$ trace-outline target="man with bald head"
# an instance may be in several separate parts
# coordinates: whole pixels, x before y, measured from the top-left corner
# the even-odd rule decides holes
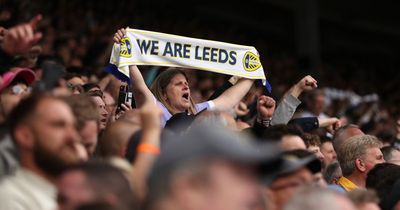
[[[349,125],[345,125],[339,128],[338,129],[335,133],[333,140],[333,146],[336,152],[337,152],[341,144],[343,144],[345,141],[354,136],[361,135],[365,134],[364,133],[357,125],[351,124],[347,124]]]
[[[124,119],[121,119],[114,122],[107,127],[99,143],[100,155],[104,157],[119,157],[124,158],[126,153],[128,142],[132,135],[140,130],[140,125],[136,124]]]

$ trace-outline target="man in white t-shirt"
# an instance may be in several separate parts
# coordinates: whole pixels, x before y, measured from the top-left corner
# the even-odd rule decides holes
[[[81,154],[85,154],[83,146],[79,144],[79,138],[75,126],[75,120],[70,108],[65,102],[58,98],[52,96],[42,95],[36,95],[24,99],[12,112],[10,116],[10,132],[13,139],[17,146],[20,159],[21,168],[17,170],[14,176],[6,177],[0,184],[0,210],[11,210],[52,210],[57,209],[56,199],[57,191],[54,182],[56,178],[65,168],[82,160]]]

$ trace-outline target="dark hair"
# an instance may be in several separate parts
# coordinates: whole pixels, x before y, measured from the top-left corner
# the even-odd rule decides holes
[[[394,182],[394,184],[389,183],[387,186],[385,185],[382,186],[383,189],[387,189],[385,188],[387,187],[391,189],[386,191],[390,194],[388,194],[384,197],[380,203],[380,206],[382,210],[393,210],[397,203],[398,204],[400,200],[400,179],[396,179],[398,180]],[[377,189],[380,190],[380,187]]]
[[[36,67],[40,68],[44,68],[43,67],[45,63],[53,63],[58,64],[64,67],[65,63],[61,57],[59,56],[42,55],[39,55],[36,63]]]
[[[90,90],[94,88],[97,88],[101,90],[100,86],[94,83],[87,83],[82,86],[82,87],[86,93],[87,92]]]
[[[325,180],[328,184],[333,184],[335,180],[335,178],[338,178],[342,175],[341,170],[339,163],[340,162],[335,161],[327,166],[323,173],[323,176]],[[336,175],[338,176],[335,176]]]
[[[278,125],[274,125],[269,127],[263,131],[262,135],[262,139],[264,140],[268,140],[279,141],[281,140],[283,136],[290,135],[292,135],[302,137],[303,133],[303,131],[296,125],[287,125],[282,124]]]
[[[112,205],[106,202],[93,202],[89,203],[80,205],[75,209],[77,210],[120,210],[119,208],[117,209]]]
[[[301,136],[305,143],[307,148],[311,146],[318,146],[318,148],[321,144],[320,137],[317,135],[315,134],[305,133]]]
[[[383,143],[388,143],[389,145],[393,145],[394,142],[396,138],[393,134],[389,132],[383,132],[385,131],[381,132],[380,132],[376,135],[379,140]]]
[[[293,155],[298,158],[303,158],[314,155],[315,157],[315,155],[307,150],[301,149],[294,149],[296,150],[292,150],[283,152],[283,155]]]
[[[396,199],[395,193],[399,194],[400,184],[400,166],[394,164],[386,163],[378,164],[368,173],[366,184],[366,187],[374,189],[377,193],[380,200],[380,206],[382,210],[392,210],[394,206],[399,199],[398,194]]]
[[[21,83],[26,85],[29,86],[28,83],[25,78],[19,75],[17,76],[13,79],[13,80],[8,86],[8,87],[12,87],[13,86]]]
[[[391,146],[387,146],[382,148],[381,149],[381,150],[383,154],[385,161],[389,161],[392,157],[393,154],[392,153],[397,150],[399,150],[395,147]]]
[[[329,142],[333,144],[333,142],[332,138],[329,137],[325,135],[321,135],[323,136],[319,136],[321,144],[323,144],[327,142]]]
[[[103,99],[103,92],[100,90],[93,90],[86,92],[86,95],[90,97],[99,97]]]
[[[386,180],[394,179],[398,179],[400,176],[400,166],[390,163],[380,163],[382,164],[378,164],[372,169],[368,172],[366,182],[366,187],[375,189],[380,183]]]
[[[77,77],[81,78],[82,76],[78,74],[74,73],[67,72],[63,77],[65,80],[69,80],[75,77]]]
[[[92,202],[90,203],[84,204],[77,207],[76,210],[135,210],[139,208],[128,207],[125,207],[112,205],[106,202]]]
[[[30,95],[26,98],[22,99],[18,105],[12,110],[9,116],[7,121],[9,126],[11,135],[14,140],[15,140],[15,130],[17,126],[18,126],[29,118],[30,118],[34,115],[37,108],[40,102],[46,99],[53,99],[60,100],[60,99],[54,96],[49,95],[45,93],[38,93]]]
[[[87,76],[89,75],[89,72],[87,71],[88,70],[81,67],[73,66],[69,67],[66,70],[67,72],[78,76],[78,77]]]

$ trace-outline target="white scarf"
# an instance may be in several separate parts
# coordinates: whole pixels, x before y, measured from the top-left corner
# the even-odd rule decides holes
[[[178,67],[203,70],[225,74],[238,76],[251,79],[265,79],[264,71],[260,61],[258,51],[253,47],[226,43],[222,42],[199,39],[142,30],[132,29],[128,28],[126,31],[126,36],[121,40],[121,44],[114,44],[110,59],[110,63],[118,67],[118,72],[110,72],[120,78],[124,76],[129,77],[129,65],[142,65],[165,66]]]

